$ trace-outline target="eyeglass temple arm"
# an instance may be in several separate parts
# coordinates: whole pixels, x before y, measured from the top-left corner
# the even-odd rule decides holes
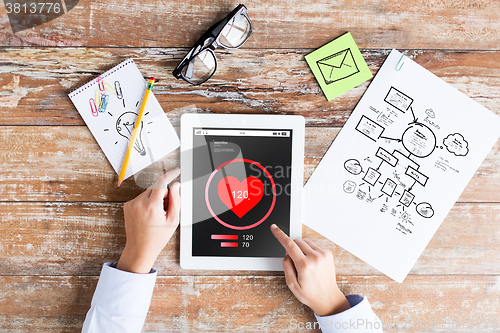
[[[177,78],[181,78],[181,71],[184,66],[189,63],[190,63],[193,58],[194,58],[192,55],[200,53],[198,52],[201,48],[201,45],[197,45],[200,43],[196,42],[198,43],[185,55],[181,61],[172,72],[175,77]]]

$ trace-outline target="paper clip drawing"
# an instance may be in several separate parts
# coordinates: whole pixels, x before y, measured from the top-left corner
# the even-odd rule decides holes
[[[125,105],[125,101],[121,87],[120,83],[119,81],[115,81],[114,84],[116,94],[118,99],[121,99],[124,107],[126,107]]]
[[[96,103],[94,99],[92,97],[89,101],[91,110],[93,116],[96,117],[98,116],[98,111]]]
[[[352,52],[350,48],[348,48],[336,53],[321,59],[316,62],[325,82],[327,85],[341,80],[349,77],[359,72],[358,67],[354,59]]]
[[[99,76],[97,80],[98,84],[98,88],[102,95],[104,93],[105,89],[103,80],[101,76]]]
[[[95,93],[95,103],[97,107],[100,105],[101,97],[102,96],[99,90],[96,90]]]
[[[122,99],[123,97],[123,95],[121,87],[119,81],[115,81],[114,83],[115,89],[117,96],[118,99]]]
[[[98,87],[99,91],[96,91],[96,97],[95,101],[98,101],[94,104],[98,105],[98,113],[104,113],[106,110],[110,97],[107,93],[106,95],[106,90],[109,90],[113,88],[108,84],[109,83],[104,82],[101,76],[99,76],[97,82],[98,80]]]
[[[105,89],[106,90],[111,93],[114,94],[116,94],[116,91],[115,90],[108,82],[104,81],[104,85]]]
[[[104,113],[106,110],[109,100],[109,95],[105,94],[101,96],[101,98],[100,103],[98,111],[100,113]]]

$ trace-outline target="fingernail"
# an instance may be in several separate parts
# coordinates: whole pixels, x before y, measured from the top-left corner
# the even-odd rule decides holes
[[[273,229],[277,229],[278,228],[276,224],[272,224],[271,227]]]

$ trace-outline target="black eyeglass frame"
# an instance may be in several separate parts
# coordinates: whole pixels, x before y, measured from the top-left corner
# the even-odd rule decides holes
[[[192,85],[199,85],[211,78],[217,69],[217,59],[214,52],[216,48],[220,46],[226,49],[236,49],[241,47],[249,38],[252,32],[252,24],[250,19],[247,14],[247,8],[242,4],[240,4],[228,15],[222,20],[218,22],[206,31],[176,67],[172,73],[177,79],[181,78]],[[203,51],[211,52],[215,60],[215,66],[213,72],[206,78],[202,81],[198,82],[193,82],[184,76],[182,72],[185,66],[188,66],[191,61]],[[219,38],[223,29],[235,16],[241,14],[247,19],[249,26],[249,32],[245,39],[237,47],[229,47],[224,45],[219,42]]]

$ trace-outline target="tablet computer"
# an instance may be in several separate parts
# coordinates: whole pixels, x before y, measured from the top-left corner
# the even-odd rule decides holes
[[[241,270],[283,270],[282,261],[286,252],[270,231],[271,224],[276,224],[293,239],[301,237],[301,213],[303,178],[304,140],[304,120],[303,116],[273,115],[184,114],[181,118],[181,216],[180,266],[185,269]]]

